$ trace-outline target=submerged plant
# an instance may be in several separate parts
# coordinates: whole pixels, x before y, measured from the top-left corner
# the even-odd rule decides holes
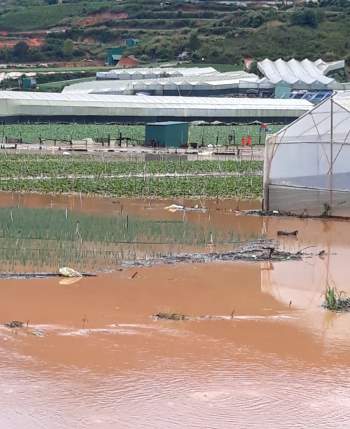
[[[340,291],[339,291],[334,287],[327,286],[324,296],[325,298],[324,307],[329,310],[334,311],[350,311],[350,297],[348,297],[344,296],[344,292]]]
[[[337,299],[337,293],[335,288],[333,287],[328,286],[326,289],[325,294],[325,306],[327,309],[334,310],[336,309]]]

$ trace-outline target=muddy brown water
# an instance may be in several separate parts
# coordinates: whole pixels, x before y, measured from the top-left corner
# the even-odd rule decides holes
[[[327,284],[349,293],[350,222],[328,220],[237,217],[234,209],[257,207],[259,202],[241,203],[226,200],[202,203],[210,209],[205,213],[187,213],[189,223],[229,232],[234,230],[244,238],[258,234],[275,239],[278,230],[299,230],[298,237],[279,237],[280,247],[293,251],[312,246],[305,251],[313,254],[303,260],[274,263],[244,263],[188,264],[131,269],[100,274],[96,278],[70,279],[0,280],[0,324],[13,319],[29,323],[22,329],[0,328],[0,428],[100,428],[104,429],[155,428],[350,428],[350,314],[329,313],[322,309],[322,294]],[[177,219],[184,214],[167,212],[163,207],[175,201],[154,202],[67,197],[5,195],[0,198],[0,207],[18,206],[35,208],[56,207],[105,216],[121,205],[132,215],[148,219]],[[159,311],[184,313],[193,317],[206,315],[220,316],[220,320],[156,321],[151,316]],[[324,257],[313,256],[321,250],[327,251]]]

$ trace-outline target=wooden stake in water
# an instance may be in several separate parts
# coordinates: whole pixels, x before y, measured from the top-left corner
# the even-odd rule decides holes
[[[82,329],[85,329],[86,325],[88,321],[87,317],[85,314],[82,319]]]

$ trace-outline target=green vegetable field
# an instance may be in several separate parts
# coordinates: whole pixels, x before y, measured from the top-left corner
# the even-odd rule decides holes
[[[65,175],[92,175],[97,178],[101,175],[121,175],[144,174],[175,174],[222,173],[261,174],[263,165],[261,161],[151,161],[146,162],[140,161],[116,161],[114,160],[104,161],[90,157],[83,157],[69,158],[60,156],[42,155],[4,155],[0,153],[0,177],[29,177],[48,176],[53,177]]]
[[[21,124],[3,124],[0,129],[1,134],[3,138],[22,138],[23,142],[28,143],[37,143],[40,138],[44,140],[83,140],[88,138],[93,139],[107,138],[109,135],[111,139],[119,138],[120,132],[123,138],[129,138],[132,142],[143,143],[145,136],[145,125],[122,125],[100,124],[59,124],[55,123],[43,124]],[[191,125],[189,133],[189,142],[207,145],[225,145],[231,143],[240,144],[243,136],[252,136],[252,144],[264,144],[266,133],[272,133],[277,131],[283,126],[279,125],[269,125],[267,131],[263,130],[257,125],[209,125],[205,126],[195,125]]]
[[[57,179],[43,180],[37,179],[33,180],[25,179],[0,180],[0,190],[5,191],[39,192],[42,193],[65,193],[78,192],[90,194],[99,194],[120,197],[159,197],[163,198],[174,197],[224,197],[257,198],[261,196],[262,188],[262,176],[256,176],[248,177],[241,176],[228,178],[214,177],[180,178],[152,178],[145,180],[141,178],[83,179]]]
[[[154,161],[146,162],[104,161],[87,157],[68,158],[60,156],[14,155],[0,155],[0,191],[16,191],[64,193],[73,192],[131,197],[173,197],[177,196],[194,197],[234,197],[251,198],[260,197],[262,190],[262,161]],[[214,175],[210,176],[200,176],[204,173]],[[164,174],[173,174],[173,176],[164,176]],[[181,178],[174,174],[182,174]],[[122,174],[124,177],[114,177]],[[215,175],[218,172],[223,176]]]

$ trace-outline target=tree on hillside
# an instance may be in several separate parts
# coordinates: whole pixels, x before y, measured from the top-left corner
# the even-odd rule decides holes
[[[28,56],[29,50],[29,46],[24,42],[18,42],[14,47],[12,51],[12,56],[13,54],[14,59],[19,60],[26,60],[26,59]]]
[[[64,41],[63,47],[62,49],[64,57],[71,57],[73,53],[74,47],[72,40],[68,39]]]
[[[291,18],[291,23],[295,25],[303,25],[315,28],[318,26],[320,20],[318,14],[313,10],[308,8],[294,13]]]
[[[196,33],[191,33],[190,37],[189,38],[188,47],[191,51],[195,51],[199,49],[201,44],[199,39]]]

